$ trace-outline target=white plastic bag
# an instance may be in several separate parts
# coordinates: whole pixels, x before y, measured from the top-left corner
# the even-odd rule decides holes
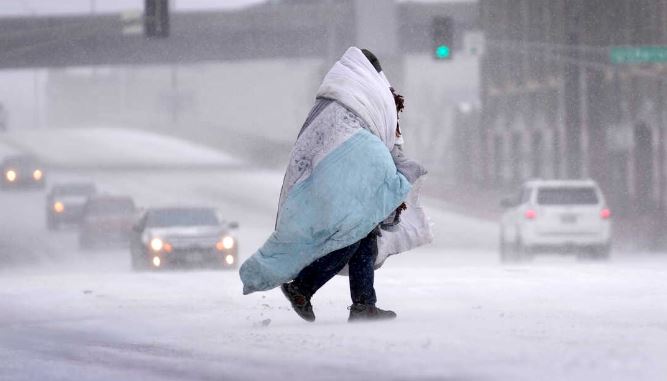
[[[432,225],[423,208],[421,205],[420,198],[424,177],[420,177],[415,183],[405,202],[407,207],[401,214],[401,219],[397,229],[394,231],[382,231],[382,235],[377,239],[378,247],[378,255],[375,262],[375,268],[379,268],[389,256],[408,251],[423,245],[431,243],[433,240]]]

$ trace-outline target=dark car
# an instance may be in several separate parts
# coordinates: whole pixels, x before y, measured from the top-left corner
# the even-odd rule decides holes
[[[45,184],[45,172],[43,167],[37,159],[29,155],[22,154],[5,157],[2,163],[2,187],[6,189],[27,188],[44,188]]]
[[[137,211],[134,202],[131,197],[123,196],[110,196],[106,195],[102,196],[98,195],[89,198],[85,204],[83,210],[79,234],[79,244],[82,249],[113,245],[126,246],[129,241],[129,236],[132,225],[135,220]]]
[[[88,198],[96,194],[97,190],[93,183],[65,183],[54,185],[46,196],[46,209],[47,227],[51,230],[58,229],[62,224],[77,225],[81,223],[84,206]]]
[[[224,221],[217,210],[213,208],[191,207],[173,207],[169,208],[149,208],[140,217],[132,229],[130,246],[131,252],[132,265],[135,270],[150,268],[156,269],[174,266],[204,266],[220,268],[235,268],[238,261],[238,243],[236,237],[230,232],[238,227],[237,223]]]

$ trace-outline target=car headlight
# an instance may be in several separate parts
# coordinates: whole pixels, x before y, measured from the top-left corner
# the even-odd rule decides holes
[[[227,249],[227,250],[232,249],[235,245],[235,241],[232,237],[228,236],[224,236],[222,240],[217,243],[216,244],[216,248],[220,251]]]
[[[5,174],[5,178],[10,182],[14,182],[16,180],[17,176],[17,175],[16,171],[12,170],[8,170]]]
[[[161,263],[161,259],[157,256],[155,256],[154,258],[153,256],[152,262],[155,267],[160,267]]]
[[[233,265],[235,260],[234,256],[230,254],[229,254],[225,256],[225,262],[229,265]]]
[[[150,242],[150,246],[152,250],[158,252],[162,250],[164,244],[162,240],[159,238],[153,238]]]
[[[57,213],[62,213],[64,210],[64,205],[62,202],[58,201],[56,201],[53,206],[53,210]]]
[[[38,181],[42,179],[43,175],[43,172],[39,169],[37,169],[33,171],[33,176],[34,180]]]

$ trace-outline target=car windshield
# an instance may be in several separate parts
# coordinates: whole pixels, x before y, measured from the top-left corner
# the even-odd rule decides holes
[[[551,187],[547,188],[540,188],[538,192],[537,201],[538,205],[594,205],[598,204],[598,197],[595,188],[589,187]]]
[[[97,200],[90,203],[87,207],[88,213],[93,214],[126,214],[133,213],[135,209],[134,203],[128,199],[109,199],[107,200]]]
[[[151,227],[187,226],[215,226],[220,224],[215,211],[211,209],[170,209],[168,210],[157,210],[149,213],[148,218],[147,225]]]
[[[39,165],[39,163],[34,158],[30,157],[12,157],[5,159],[4,166],[28,167],[35,167]]]
[[[88,184],[76,184],[72,185],[61,186],[54,188],[54,194],[59,195],[86,196],[91,195],[95,193],[95,186]]]

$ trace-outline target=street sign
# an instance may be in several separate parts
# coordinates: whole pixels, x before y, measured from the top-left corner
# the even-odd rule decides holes
[[[484,55],[485,47],[485,38],[483,33],[479,32],[465,32],[463,38],[463,51],[472,56],[480,56]]]
[[[122,28],[122,33],[125,35],[138,35],[144,33],[143,16],[143,12],[136,10],[138,11],[128,11],[121,14]]]
[[[629,47],[612,47],[610,51],[610,59],[613,64],[629,64],[648,63],[667,62],[667,46],[635,46]]]

